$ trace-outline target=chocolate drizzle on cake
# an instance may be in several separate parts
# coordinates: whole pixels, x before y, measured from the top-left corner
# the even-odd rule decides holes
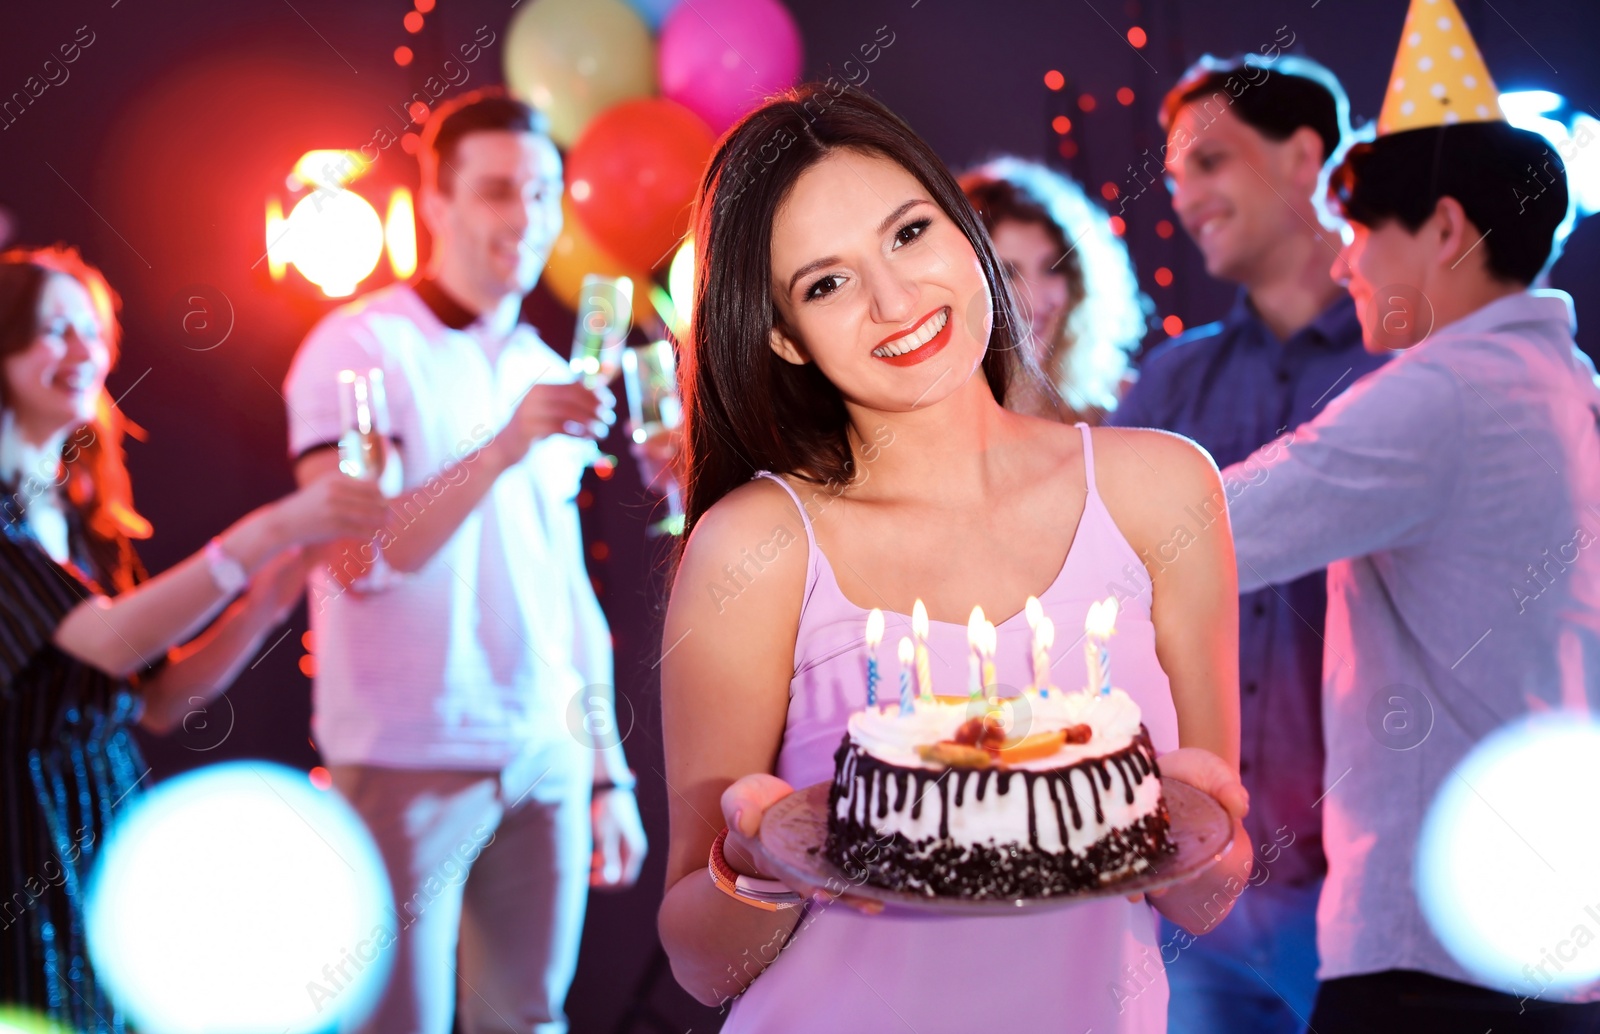
[[[846,872],[880,886],[932,896],[951,895],[974,898],[1050,896],[1095,886],[1126,871],[1141,871],[1176,850],[1167,837],[1168,817],[1164,804],[1126,827],[1110,830],[1080,853],[1068,848],[1068,828],[1083,830],[1085,817],[1078,797],[1085,785],[1093,800],[1096,824],[1106,823],[1103,796],[1121,782],[1125,804],[1134,804],[1136,787],[1159,772],[1148,732],[1143,726],[1126,749],[1053,769],[910,768],[883,762],[845,739],[835,756],[836,774],[829,796],[829,832],[825,850],[828,858]],[[1026,797],[1027,839],[1026,844],[961,844],[950,840],[950,809],[963,807],[970,789],[973,801],[984,801],[992,778],[996,794],[1008,796],[1017,781]],[[913,842],[898,831],[885,838],[870,819],[889,816],[889,785],[894,787],[893,813],[902,813],[910,796],[911,820],[920,820],[923,804],[935,791],[939,812],[938,835]],[[1043,780],[1062,848],[1052,852],[1041,847],[1036,785]]]

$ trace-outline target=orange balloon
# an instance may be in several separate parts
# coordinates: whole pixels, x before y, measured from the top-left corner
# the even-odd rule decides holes
[[[636,326],[656,317],[648,297],[649,274],[627,265],[608,254],[594,242],[585,231],[575,213],[570,197],[562,197],[564,223],[562,231],[553,247],[541,279],[563,304],[576,311],[583,277],[591,273],[614,277],[629,276],[634,280],[633,317]]]
[[[579,219],[596,242],[625,263],[650,270],[669,259],[689,227],[690,209],[715,141],[712,131],[699,116],[671,100],[652,98],[621,102],[596,116],[575,144],[567,163],[567,183]]]

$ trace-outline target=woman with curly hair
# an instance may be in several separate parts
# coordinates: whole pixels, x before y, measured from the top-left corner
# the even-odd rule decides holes
[[[1005,155],[966,173],[958,182],[983,221],[1023,312],[1028,335],[1045,383],[1021,377],[1005,399],[1009,409],[1072,423],[1082,420],[1097,425],[1115,408],[1130,369],[1129,360],[1145,336],[1151,303],[1141,291],[1125,244],[1113,231],[1109,217],[1072,180],[1040,164]]]

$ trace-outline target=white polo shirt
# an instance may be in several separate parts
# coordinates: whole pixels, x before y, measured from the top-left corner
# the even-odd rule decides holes
[[[584,685],[612,682],[609,634],[585,570],[575,497],[592,445],[563,435],[537,441],[523,460],[506,470],[439,551],[423,567],[379,592],[344,591],[325,568],[312,573],[307,602],[315,638],[313,733],[327,763],[496,771],[518,757],[550,750],[560,757],[578,743],[565,722],[566,707]],[[299,349],[285,382],[291,458],[337,441],[341,433],[338,373],[377,367],[384,372],[392,438],[397,440],[405,479],[393,507],[404,514],[393,534],[397,539],[445,486],[485,474],[479,464],[458,465],[504,426],[516,401],[532,383],[572,381],[569,366],[524,323],[499,342],[433,286],[427,303],[412,285],[396,284],[345,305],[320,321]]]

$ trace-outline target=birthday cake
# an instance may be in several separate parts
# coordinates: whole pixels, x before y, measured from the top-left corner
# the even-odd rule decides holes
[[[1146,871],[1173,851],[1154,749],[1137,704],[1124,692],[1031,691],[999,700],[924,696],[907,707],[868,707],[850,717],[830,790],[825,856],[848,876],[881,887],[931,897],[1007,899],[1068,894]]]

